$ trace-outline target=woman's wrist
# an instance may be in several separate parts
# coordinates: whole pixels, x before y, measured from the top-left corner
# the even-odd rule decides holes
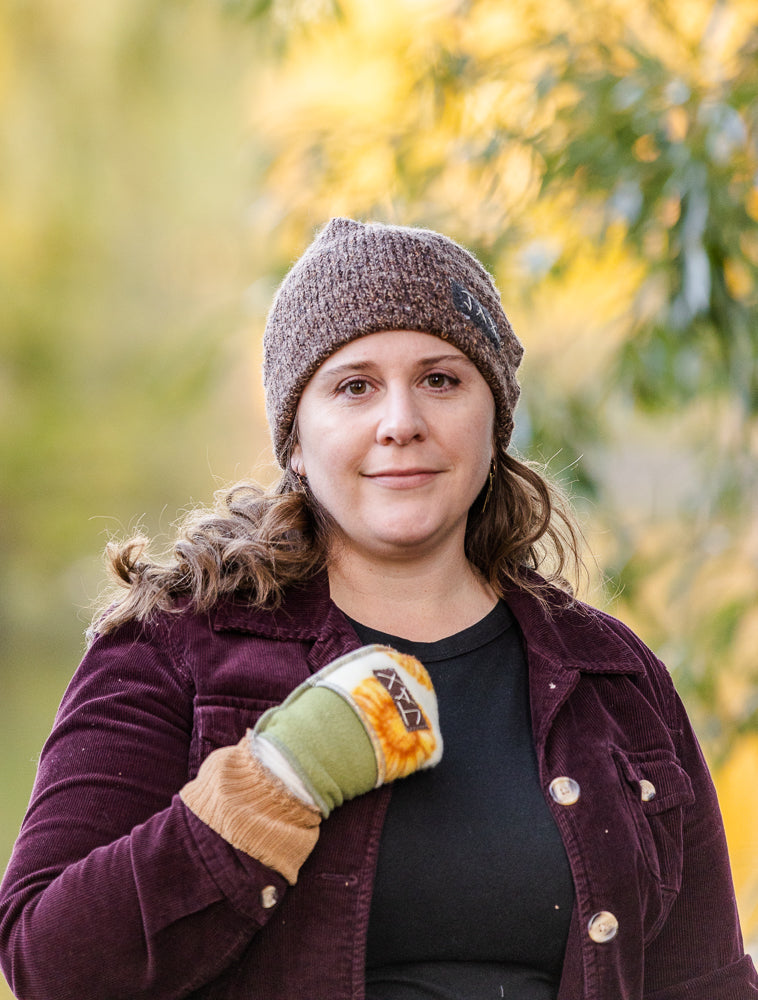
[[[291,884],[295,884],[299,870],[317,842],[321,815],[318,810],[308,805],[292,792],[290,788],[251,753],[249,737],[247,733],[236,745],[215,750],[204,761],[196,778],[185,785],[179,792],[183,802],[196,816],[233,846],[278,872]]]

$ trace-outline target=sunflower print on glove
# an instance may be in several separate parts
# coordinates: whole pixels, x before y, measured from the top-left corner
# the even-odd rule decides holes
[[[434,729],[421,704],[424,694],[432,694],[433,690],[428,673],[417,659],[389,649],[383,649],[380,654],[384,662],[376,665],[369,676],[362,680],[349,694],[353,705],[369,724],[376,751],[378,772],[377,785],[407,776],[420,768],[431,766],[438,758],[436,752],[440,750]],[[414,690],[394,667],[393,661],[401,668],[404,675],[414,681]]]

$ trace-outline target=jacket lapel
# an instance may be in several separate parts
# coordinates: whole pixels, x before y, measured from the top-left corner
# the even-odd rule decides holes
[[[609,674],[640,674],[643,669],[639,656],[626,641],[626,629],[620,622],[559,591],[553,591],[545,605],[529,592],[511,585],[506,591],[505,598],[525,637],[525,649],[529,670],[531,706],[535,743],[542,745],[557,713],[577,684],[582,673]]]

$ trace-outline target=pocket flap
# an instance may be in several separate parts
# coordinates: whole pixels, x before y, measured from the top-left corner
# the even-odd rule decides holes
[[[247,729],[253,728],[262,714],[276,703],[269,700],[214,695],[212,696],[197,696],[194,703],[193,726],[189,757],[189,775],[194,778],[201,763],[212,751],[221,747],[234,745],[243,737]]]
[[[644,812],[652,815],[679,806],[691,805],[695,798],[690,778],[670,751],[629,752],[614,748],[614,752],[621,774],[639,796]]]

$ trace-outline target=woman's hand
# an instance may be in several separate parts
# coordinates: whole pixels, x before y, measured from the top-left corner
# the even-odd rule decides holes
[[[297,688],[282,704],[264,713],[250,736],[252,752],[306,802],[317,807],[324,818],[344,801],[418,770],[434,766],[443,755],[435,694],[428,673],[419,661],[383,646],[367,646],[335,660]]]
[[[435,765],[442,755],[436,698],[428,673],[418,660],[382,646],[367,646],[335,660],[295,689],[282,704],[269,710],[236,746],[217,749],[205,759],[196,778],[183,787],[180,795],[189,809],[233,846],[282,874],[291,884],[317,841],[320,820],[343,802],[417,770]]]

